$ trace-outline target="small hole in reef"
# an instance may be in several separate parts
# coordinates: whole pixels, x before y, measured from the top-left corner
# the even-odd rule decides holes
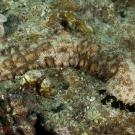
[[[62,19],[61,24],[64,28],[65,29],[67,29],[69,27],[68,22],[67,20],[63,20]]]
[[[62,87],[63,90],[67,90],[69,88],[69,84],[64,84]]]
[[[100,95],[105,94],[106,90],[102,89],[98,91]]]
[[[18,128],[16,132],[20,134],[21,135],[25,135],[23,131],[21,130],[23,129]]]
[[[120,11],[119,14],[122,18],[125,18],[126,17],[123,11]]]

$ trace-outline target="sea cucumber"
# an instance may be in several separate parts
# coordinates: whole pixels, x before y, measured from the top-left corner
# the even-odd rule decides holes
[[[0,81],[4,81],[9,79],[13,79],[16,76],[24,74],[27,71],[33,69],[39,69],[47,67],[69,67],[67,66],[75,67],[84,68],[84,70],[88,70],[91,74],[96,75],[100,78],[104,77],[108,80],[106,84],[106,89],[108,93],[114,96],[119,100],[126,104],[131,104],[135,103],[135,76],[134,78],[135,70],[135,65],[131,58],[123,52],[112,50],[109,51],[104,49],[103,47],[96,42],[94,42],[90,39],[85,38],[82,36],[79,38],[75,35],[65,32],[61,32],[58,34],[52,34],[49,39],[45,39],[36,43],[31,43],[27,45],[23,45],[12,47],[9,49],[1,50],[0,55],[1,53],[0,60]]]

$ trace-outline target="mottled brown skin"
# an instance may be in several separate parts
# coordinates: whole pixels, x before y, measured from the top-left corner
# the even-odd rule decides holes
[[[116,52],[112,51],[108,52],[104,51],[102,51],[102,48],[98,45],[91,42],[87,40],[80,40],[77,44],[76,46],[71,48],[72,52],[72,56],[69,56],[70,52],[70,50],[68,51],[69,47],[65,46],[62,46],[56,47],[50,42],[46,42],[40,45],[38,44],[34,44],[27,46],[23,46],[23,45],[16,47],[12,47],[1,51],[0,62],[0,81],[4,81],[9,79],[13,79],[16,75],[18,76],[23,74],[27,71],[33,69],[39,69],[47,67],[63,67],[68,66],[84,68],[85,70],[89,70],[92,74],[96,74],[100,77],[104,77],[108,78],[116,74],[117,70],[118,70],[119,62],[123,60],[125,56]],[[64,63],[64,62],[58,59],[56,61],[56,57],[61,53],[62,54],[60,58],[63,57],[64,60],[65,58],[67,62]],[[62,39],[61,43],[66,42],[65,44],[69,44],[70,43],[65,40],[64,42]]]

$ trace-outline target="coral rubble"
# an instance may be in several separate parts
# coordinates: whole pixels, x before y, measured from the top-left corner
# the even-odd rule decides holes
[[[19,90],[15,90],[18,91],[18,92],[10,94],[10,95],[6,92],[1,92],[0,101],[0,128],[0,134],[2,135],[11,134],[15,135],[16,134],[21,135],[22,133],[25,135],[34,135],[35,131],[34,124],[35,124],[37,119],[36,112],[37,111],[38,111],[36,107],[36,97],[31,95],[28,91],[26,92],[21,92],[20,94]]]

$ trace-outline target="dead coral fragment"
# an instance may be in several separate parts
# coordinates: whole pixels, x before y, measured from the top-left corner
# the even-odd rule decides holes
[[[37,92],[41,95],[47,98],[52,97],[50,96],[54,96],[58,93],[57,92],[53,87],[54,84],[49,77],[45,75],[44,71],[32,70],[31,70],[25,74],[20,82],[20,85],[25,88],[30,87],[32,89],[36,89]],[[38,89],[36,88],[38,85]]]
[[[41,84],[40,87],[41,85],[41,87],[39,91],[41,95],[47,98],[52,97],[50,96],[54,96],[58,93],[53,89],[51,81],[49,78],[45,78]]]

